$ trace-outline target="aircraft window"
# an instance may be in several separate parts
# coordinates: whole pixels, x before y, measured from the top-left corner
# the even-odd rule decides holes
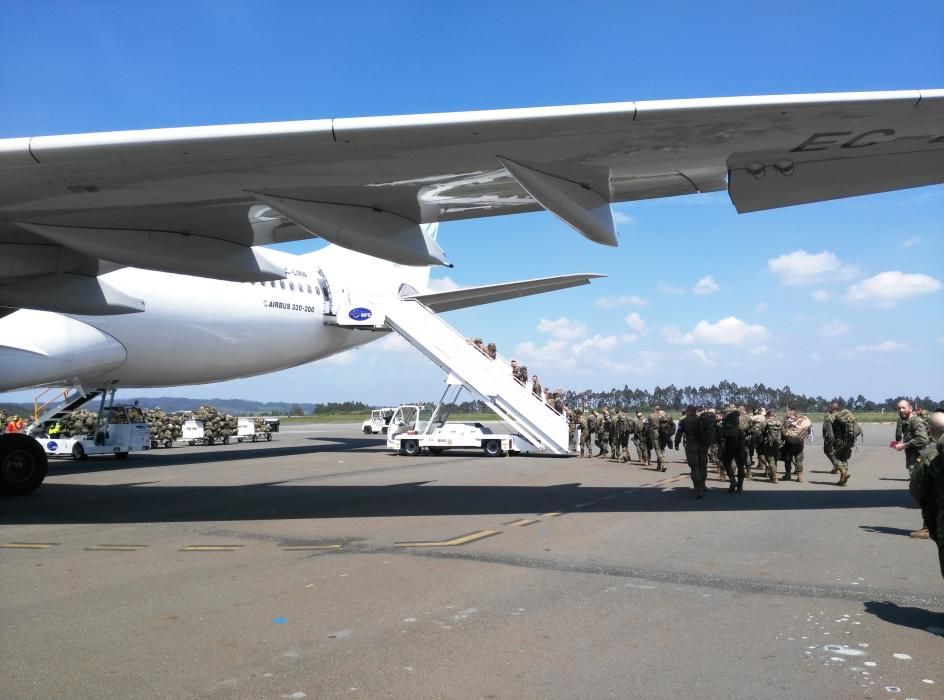
[[[295,286],[293,282],[289,282],[289,287],[291,291],[293,291],[295,290]]]
[[[270,286],[273,288],[277,287],[276,286],[276,284],[274,280],[271,280],[270,282]]]
[[[284,290],[286,287],[286,285],[284,280],[280,280],[279,285],[280,283],[280,287]]]
[[[315,289],[316,295],[321,296],[321,292],[319,288],[316,287]]]
[[[307,292],[308,294],[312,294],[312,287],[309,283],[309,285],[307,285]]]

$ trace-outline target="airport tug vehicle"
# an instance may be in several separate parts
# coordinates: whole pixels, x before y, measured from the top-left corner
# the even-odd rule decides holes
[[[70,457],[77,460],[83,460],[90,456],[112,454],[119,459],[127,458],[130,452],[150,449],[151,445],[150,433],[142,411],[136,406],[128,406],[114,403],[114,391],[102,394],[94,429],[88,434],[65,438],[35,437],[48,456],[63,457]],[[105,405],[109,393],[111,398],[109,405]]]
[[[376,409],[372,410],[370,418],[364,420],[361,427],[364,434],[376,434],[381,433],[386,434],[390,423],[396,408],[390,407],[386,408]]]
[[[425,451],[436,456],[450,449],[481,450],[486,456],[497,457],[505,455],[540,451],[534,445],[520,435],[504,433],[495,433],[488,427],[479,422],[449,422],[448,417],[451,405],[455,405],[464,387],[460,385],[453,398],[446,404],[446,396],[453,387],[450,383],[427,420],[423,420],[425,406],[406,404],[395,409],[387,433],[387,447],[400,455],[415,456]]]

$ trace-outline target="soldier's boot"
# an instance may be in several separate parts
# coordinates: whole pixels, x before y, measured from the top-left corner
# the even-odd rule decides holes
[[[737,479],[737,487],[736,492],[740,494],[741,493],[743,492],[743,485],[744,477],[740,476]]]
[[[849,479],[849,474],[847,469],[839,469],[840,477],[837,483],[838,486],[845,487]]]
[[[832,474],[836,474],[839,472],[838,468],[834,466],[830,472],[828,473]]]
[[[928,528],[924,528],[917,530],[910,533],[910,537],[918,539],[929,539],[929,533]]]
[[[736,485],[734,469],[729,466],[726,470],[729,483],[728,493],[734,493],[736,489]]]
[[[702,481],[695,485],[695,498],[700,499],[705,495],[706,489],[705,485]]]
[[[795,478],[797,482],[803,482],[803,473],[801,472],[796,472],[795,474]]]

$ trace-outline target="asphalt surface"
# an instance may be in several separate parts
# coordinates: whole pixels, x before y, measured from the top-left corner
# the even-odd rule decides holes
[[[885,698],[944,698],[944,588],[933,543],[909,538],[921,519],[908,494],[903,456],[887,448],[894,426],[866,425],[867,444],[855,452],[848,487],[839,489],[818,444],[808,445],[805,483],[752,481],[741,495],[730,495],[720,480],[702,501],[694,501],[681,452],[670,451],[667,473],[596,459],[520,457],[492,459],[473,453],[398,458],[352,424],[292,428],[266,443],[162,449],[120,460],[54,461],[44,487],[28,498],[0,501],[0,671],[3,698]]]

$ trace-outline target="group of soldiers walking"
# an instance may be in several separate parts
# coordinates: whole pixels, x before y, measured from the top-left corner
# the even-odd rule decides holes
[[[696,498],[702,498],[706,490],[709,463],[717,467],[719,479],[728,481],[730,493],[742,493],[745,479],[752,480],[754,466],[774,484],[780,481],[777,462],[782,460],[784,467],[783,481],[803,481],[804,445],[812,431],[812,421],[790,407],[782,420],[774,410],[757,409],[749,413],[746,407],[730,405],[723,409],[688,407],[678,423],[658,405],[648,416],[638,410],[634,415],[619,408],[612,411],[606,408],[584,412],[578,409],[567,411],[570,433],[570,449],[582,457],[608,458],[620,462],[630,462],[629,442],[635,447],[637,461],[646,467],[654,462],[656,471],[666,471],[665,449],[684,447]],[[853,446],[861,431],[851,412],[833,404],[823,423],[824,450],[839,475],[838,486],[845,486],[849,479],[848,460]]]

